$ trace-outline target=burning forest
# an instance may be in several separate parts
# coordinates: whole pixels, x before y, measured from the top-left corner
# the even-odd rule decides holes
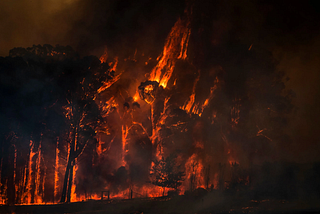
[[[226,37],[224,33],[229,27],[218,21],[210,11],[214,3],[187,1],[182,3],[170,18],[170,23],[162,27],[162,39],[152,49],[146,45],[157,41],[147,41],[144,45],[141,40],[148,39],[148,35],[132,35],[132,44],[124,48],[129,35],[116,39],[109,37],[111,43],[94,43],[91,50],[83,39],[76,50],[67,45],[36,45],[26,48],[12,48],[8,57],[0,57],[1,86],[0,205],[44,205],[95,200],[106,200],[172,197],[201,197],[210,193],[214,194],[245,195],[252,200],[273,199],[295,199],[303,196],[319,197],[319,164],[296,163],[286,157],[294,140],[288,131],[291,119],[297,110],[294,100],[296,95],[285,83],[287,74],[278,70],[278,65],[272,52],[254,43],[240,41],[238,35]],[[119,16],[131,10],[120,5]]]

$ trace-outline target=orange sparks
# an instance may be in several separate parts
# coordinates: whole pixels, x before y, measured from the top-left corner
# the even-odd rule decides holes
[[[248,50],[250,51],[252,48],[253,44],[251,44]]]
[[[257,136],[262,136],[266,138],[270,141],[271,141],[273,140],[264,134],[262,133],[267,130],[266,128],[262,129],[261,128],[260,130],[258,126],[257,127],[259,130],[258,131],[256,135]]]
[[[234,128],[238,125],[240,118],[240,112],[241,102],[240,104],[241,99],[239,98],[235,98],[233,101],[234,104],[232,108],[231,109],[231,119],[232,127]]]

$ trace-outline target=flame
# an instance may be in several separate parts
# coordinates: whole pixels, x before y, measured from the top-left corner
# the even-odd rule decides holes
[[[15,188],[15,191],[17,194],[18,190],[18,185],[16,179],[17,181],[16,175],[17,171],[16,173],[17,167],[16,168],[17,164],[16,166],[17,156],[17,150],[15,144],[13,144],[14,150],[14,180],[13,180]],[[0,179],[1,181],[1,177],[0,175]],[[0,172],[1,174],[1,170]],[[0,187],[1,189],[1,185]]]
[[[120,73],[110,80],[105,81],[101,87],[97,90],[98,94],[102,92],[113,85],[113,84],[119,80],[123,72],[120,72]],[[110,71],[114,71],[116,72],[117,70],[118,60],[119,62],[118,57],[115,57],[114,62],[110,62],[109,64],[110,68],[109,69]],[[102,64],[102,61],[101,60],[104,60],[104,55],[102,55],[100,59],[100,60]]]
[[[162,54],[157,57],[158,63],[153,69],[150,75],[149,80],[159,82],[161,87],[166,88],[167,84],[170,79],[176,63],[177,59],[181,59],[185,60],[187,57],[187,51],[189,39],[191,33],[191,29],[189,28],[190,22],[188,21],[183,21],[179,18],[171,30],[170,34],[167,38]],[[165,71],[163,75],[162,76],[162,71]]]
[[[108,58],[107,48],[106,47],[103,54],[100,58],[100,62],[102,63],[106,63]]]
[[[102,143],[100,139],[99,138],[98,143],[96,149],[96,151],[99,157],[101,155],[103,151],[102,150]]]
[[[258,131],[256,135],[257,136],[262,136],[269,140],[270,141],[272,141],[272,139],[264,134],[262,133],[267,130],[266,128],[262,129],[259,129],[259,127],[257,125]]]
[[[27,203],[30,204],[31,202],[31,188],[32,178],[32,174],[33,170],[32,169],[33,161],[33,157],[34,157],[36,153],[34,151],[33,153],[34,144],[32,140],[30,140],[30,145],[29,143],[30,149],[29,157],[28,168],[28,178],[26,188],[26,195]]]
[[[195,153],[190,156],[185,165],[187,179],[184,181],[189,182],[190,190],[193,190],[200,187],[201,188],[205,188],[205,183],[203,173],[203,166],[202,162],[198,157],[196,153]]]
[[[103,86],[102,86],[96,91],[99,93],[103,92],[105,90],[110,87],[121,78],[119,77],[121,76],[123,72],[122,72],[120,73],[111,80],[106,82],[104,82]]]
[[[200,72],[193,85],[193,87],[192,94],[190,96],[188,101],[186,102],[185,103],[183,107],[181,108],[184,110],[188,113],[192,112],[192,110],[195,100],[195,92],[196,86],[200,78]]]
[[[42,203],[42,196],[40,194],[40,173],[41,157],[41,141],[40,141],[37,153],[36,167],[35,184],[35,203]]]
[[[110,70],[112,71],[116,71],[118,63],[118,57],[115,57],[115,62],[114,60],[113,65]],[[111,65],[112,65],[112,64],[111,63]]]
[[[238,125],[240,118],[240,112],[241,102],[240,104],[241,99],[239,98],[235,98],[233,101],[234,105],[231,109],[231,119],[232,127],[234,128]]]
[[[143,186],[136,186],[134,185],[126,189],[117,192],[113,191],[109,191],[109,197],[110,200],[115,199],[130,199],[131,197],[131,192],[132,194],[132,198],[138,198],[157,197],[161,197],[163,194],[163,189],[159,187],[155,186],[151,184],[147,184]],[[97,200],[101,200],[101,195],[95,194],[93,194],[89,196],[90,199]],[[77,201],[83,201],[87,199],[85,195],[82,194],[77,197]],[[103,195],[103,199],[107,199],[106,195],[108,191],[105,191],[105,194]]]
[[[151,72],[149,80],[156,81],[164,88],[166,88],[174,70],[177,60],[187,60],[188,56],[188,46],[191,32],[189,20],[178,19],[172,28],[166,40],[163,51],[157,58],[158,62]],[[45,166],[42,155],[40,142],[37,152],[35,152],[34,142],[30,140],[30,150],[28,163],[24,170],[23,177],[18,184],[16,163],[17,159],[17,150],[15,147],[14,156],[14,180],[16,192],[21,189],[22,195],[22,203],[30,204],[34,198],[34,203],[39,204],[43,203],[44,185],[46,177],[46,171],[42,168]],[[186,170],[186,178],[184,184],[180,187],[184,191],[189,186],[191,191],[199,187],[206,188],[205,174],[206,170],[206,163],[203,159],[202,153],[205,143],[200,139],[193,141],[193,148],[197,151],[183,159],[183,163]],[[152,135],[149,136],[156,151],[154,155],[156,159],[161,159],[164,154],[160,131],[162,127],[166,127],[170,118],[168,113],[170,97],[165,97],[163,110],[159,115],[155,115],[154,110],[154,105],[150,103],[151,112],[149,120],[151,120]],[[196,114],[201,117],[203,112],[210,104],[218,87],[218,77],[210,89],[209,97],[196,103],[196,88],[200,78],[200,72],[193,84],[192,93],[180,108],[184,110],[189,114]],[[164,189],[148,183],[141,186],[136,186],[130,183],[130,187],[119,191],[109,192],[110,198],[130,198],[131,192],[134,198],[139,197],[158,197],[163,195]],[[128,143],[127,136],[130,129],[135,125],[140,125],[146,135],[148,135],[143,123],[135,122],[130,122],[130,124],[121,124],[121,137],[122,149],[121,159],[117,160],[117,165],[128,167],[125,158],[128,152]],[[59,173],[63,160],[59,158],[60,151],[59,146],[60,142],[58,137],[56,144],[55,153],[54,182],[54,201],[58,197],[59,189],[63,181],[59,177]],[[108,117],[114,106],[115,107],[121,106],[121,102],[133,94],[126,95],[121,94],[121,98],[115,96],[110,98],[107,102],[100,101],[99,107],[103,117]],[[72,169],[73,174],[71,192],[71,201],[87,200],[87,196],[77,192],[77,173],[80,166],[76,159]],[[231,111],[231,122],[233,126],[238,125],[240,118],[241,99],[234,99]],[[227,162],[231,165],[235,163],[239,163],[226,137],[223,134],[222,138],[226,142],[227,158]],[[104,82],[103,86],[98,89],[96,93],[100,93],[109,88],[119,80],[124,71],[117,73],[113,80]],[[98,143],[96,146],[96,151],[99,157],[109,149],[104,149],[103,142],[103,138],[98,137]],[[64,106],[65,116],[69,119],[73,118],[72,105]],[[117,71],[119,61],[117,56],[113,62],[109,62],[110,70]],[[219,181],[219,173],[215,173],[211,181],[217,189]],[[108,55],[106,47],[104,54],[100,58],[100,63],[107,63]],[[6,199],[6,186],[1,194],[0,202],[5,203]],[[171,126],[178,127],[183,125],[188,126],[187,122],[178,121]],[[154,90],[154,85],[149,85],[144,88],[146,94]],[[267,129],[258,129],[256,136],[263,136],[269,139],[263,132]],[[99,200],[102,196],[94,192],[89,198]],[[139,93],[137,90],[132,98],[136,103],[140,98]],[[216,118],[217,112],[212,112],[212,124]],[[108,128],[103,127],[101,132],[108,133]],[[136,61],[137,50],[137,48],[134,54],[134,60]],[[174,78],[173,85],[177,85],[177,79]],[[36,191],[32,200],[32,190]],[[111,144],[115,137],[107,143]],[[108,185],[104,189],[112,189]],[[2,169],[2,160],[0,170]],[[155,164],[152,162],[151,167]]]
[[[2,172],[2,167],[3,161],[3,157],[1,157],[0,162],[0,189],[1,189],[3,184],[2,183],[2,178],[1,180],[2,176],[1,178]],[[5,204],[5,199],[4,201],[5,197],[4,192],[0,193],[0,204]]]
[[[7,178],[5,184],[4,182],[4,186],[1,196],[1,202],[0,200],[1,204],[5,204],[7,200]]]
[[[133,97],[134,102],[137,102],[140,98],[139,93],[137,90],[135,94]]]
[[[75,159],[75,163],[73,169],[73,177],[71,191],[71,197],[70,201],[73,202],[77,201],[77,195],[75,189],[76,191],[76,185],[75,178],[76,180],[76,175],[78,168],[77,159]]]
[[[125,156],[126,154],[126,141],[127,133],[126,131],[127,129],[128,128],[123,125],[122,126],[122,166],[126,166]]]
[[[218,77],[217,76],[214,82],[214,86],[212,87],[210,87],[210,92],[209,96],[205,101],[201,108],[201,112],[203,112],[206,107],[208,106],[209,102],[213,99],[215,90],[219,87],[218,86],[217,84],[219,81]]]
[[[55,153],[55,166],[54,183],[54,199],[58,198],[57,197],[59,185],[59,173],[58,175],[59,171],[59,152],[60,154],[59,147],[59,139],[58,137],[57,142]]]

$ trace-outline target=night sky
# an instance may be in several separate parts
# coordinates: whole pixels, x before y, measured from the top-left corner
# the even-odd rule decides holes
[[[211,42],[222,45],[229,45],[230,38],[255,49],[256,51],[265,50],[270,51],[277,65],[276,70],[285,73],[284,81],[287,89],[292,89],[296,95],[293,101],[295,108],[286,131],[292,137],[293,141],[288,147],[287,151],[296,161],[305,162],[319,160],[320,142],[319,132],[320,102],[320,50],[320,20],[319,16],[320,8],[315,1],[255,1],[251,0],[237,1],[220,1],[209,2],[205,1],[197,1],[193,2],[199,10],[204,10],[208,25],[207,27],[212,29]],[[106,46],[112,56],[132,54],[135,49],[144,50],[146,54],[157,56],[162,50],[165,39],[177,19],[183,12],[186,2],[181,0],[177,1],[162,0],[158,1],[139,0],[135,1],[123,0],[101,1],[81,0],[32,0],[21,0],[17,1],[3,0],[0,3],[0,56],[7,56],[11,48],[18,47],[30,47],[35,44],[70,45],[82,55],[101,55]]]

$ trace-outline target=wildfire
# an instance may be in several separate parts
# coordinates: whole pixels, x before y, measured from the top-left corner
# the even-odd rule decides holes
[[[122,72],[120,73],[111,80],[113,81],[108,81],[103,84],[104,85],[100,87],[97,91],[99,93],[103,92],[105,90],[110,87],[116,82],[119,80],[122,74]]]
[[[106,47],[103,54],[100,58],[100,62],[102,63],[106,63],[108,58],[107,48]]]
[[[139,96],[139,92],[137,90],[134,96],[133,95],[133,99],[136,103],[139,99],[141,97]]]
[[[121,176],[125,177],[124,186],[114,187],[112,183],[96,185],[101,189],[92,188],[90,193],[78,191],[77,175],[81,174],[82,167],[77,158],[71,162],[72,167],[69,173],[73,175],[66,181],[72,183],[68,190],[71,196],[71,202],[87,199],[89,194],[89,198],[98,200],[107,191],[110,198],[126,198],[159,197],[164,195],[165,187],[156,186],[147,181],[143,184],[137,184],[130,180],[130,158],[142,158],[149,155],[147,170],[151,171],[154,164],[151,160],[159,160],[166,156],[166,144],[178,147],[179,139],[169,139],[170,135],[174,135],[174,130],[184,133],[194,129],[199,124],[205,124],[204,118],[200,118],[203,112],[209,109],[219,87],[219,80],[217,76],[211,84],[202,100],[196,95],[197,89],[201,83],[200,78],[201,71],[198,69],[198,76],[189,86],[193,83],[191,94],[187,94],[188,98],[177,104],[172,101],[176,97],[168,93],[172,89],[168,85],[178,60],[188,60],[188,46],[191,33],[189,17],[185,19],[179,18],[172,28],[167,38],[162,52],[157,59],[157,64],[150,73],[149,80],[142,83],[135,92],[129,87],[122,90],[115,90],[119,95],[114,94],[105,96],[102,92],[114,85],[118,87],[117,83],[123,76],[124,71],[119,72],[118,65],[122,68],[122,62],[131,60],[119,60],[117,56],[113,61],[108,63],[109,56],[106,49],[100,59],[100,63],[106,63],[110,66],[109,71],[114,71],[115,75],[111,80],[106,80],[97,91],[103,98],[95,101],[98,106],[102,118],[107,119],[107,123],[113,119],[117,121],[114,128],[104,124],[93,130],[92,138],[96,140],[92,150],[92,169],[100,162],[112,165],[108,175],[113,182],[117,182],[117,170],[121,167],[126,172],[120,172]],[[193,191],[199,188],[209,189],[209,182],[216,188],[224,183],[222,171],[210,173],[210,167],[206,165],[208,163],[206,151],[208,143],[203,137],[196,138],[192,133],[182,140],[188,141],[188,145],[192,151],[178,159],[185,171],[185,177],[180,188],[180,194],[188,190]],[[15,191],[21,190],[21,203],[28,204],[40,204],[45,202],[44,197],[45,184],[47,180],[46,161],[43,156],[42,136],[39,145],[30,140],[28,162],[23,171],[19,183],[17,177],[17,149],[14,147],[14,175]],[[60,170],[67,167],[64,161],[72,156],[70,151],[72,147],[70,142],[71,130],[67,141],[57,137],[53,163],[54,167],[51,180],[53,192],[53,203],[57,202],[60,193],[64,185]],[[231,147],[230,138],[221,132],[221,138],[225,142],[224,153],[224,163],[232,165],[240,163],[236,153]],[[234,128],[239,125],[240,118],[241,98],[234,98],[232,102],[232,106],[228,108],[229,124]],[[69,100],[67,105],[63,106],[65,118],[71,121],[77,114]],[[144,144],[140,138],[134,142],[130,141],[130,131],[147,138],[148,142]],[[143,150],[150,145],[149,154],[139,151],[131,155],[129,147],[140,146]],[[210,114],[208,124],[213,124],[217,118],[217,113],[214,109]],[[132,116],[139,111],[142,111],[141,121],[135,121]],[[270,140],[264,133],[266,129],[258,129],[256,136],[262,136]],[[2,188],[1,201],[5,204],[6,196],[6,188]],[[75,150],[76,152],[78,144],[79,132],[75,131]],[[84,116],[80,115],[80,121],[79,128],[83,128],[85,121]],[[185,116],[186,120],[179,120],[175,118],[175,114]],[[179,88],[176,77],[173,81],[174,89]],[[138,101],[146,101],[145,105],[140,108]],[[137,49],[134,54],[134,62],[137,62]],[[108,159],[115,152],[118,157]],[[0,185],[8,185],[2,182],[0,172]],[[104,165],[96,171],[103,171]],[[161,109],[157,109],[158,102]],[[2,157],[0,168],[2,170]],[[198,130],[204,130],[201,126]],[[164,130],[169,132],[163,134]],[[101,191],[101,195],[96,192]]]
[[[179,18],[172,29],[166,41],[162,54],[158,58],[158,63],[153,69],[150,75],[150,80],[159,82],[160,86],[166,89],[167,84],[170,79],[175,66],[177,60],[180,59],[186,60],[187,56],[187,51],[190,34],[191,34],[190,23],[189,21],[183,21]],[[163,73],[162,75],[162,71],[166,71]]]
[[[184,105],[182,108],[184,110],[189,113],[194,111],[194,112],[196,111],[196,107],[194,107],[195,97],[195,92],[196,86],[199,80],[200,76],[200,74],[199,74],[194,83],[193,86],[192,94],[191,94],[189,99]]]
[[[108,88],[112,86],[113,84],[119,80],[123,72],[120,72],[119,74],[114,77],[111,81],[105,81],[103,85],[104,86],[102,86],[97,90],[98,94],[104,91]],[[119,62],[118,57],[115,57],[114,62],[111,62],[109,63],[110,69],[108,70],[116,72],[117,70],[118,60]],[[106,53],[106,51],[104,55],[101,56],[100,61],[106,59],[104,58]]]
[[[231,120],[232,126],[233,128],[237,126],[239,122],[240,116],[240,112],[241,102],[240,104],[241,99],[235,99],[233,100],[234,104],[234,105],[231,109]]]
[[[195,153],[191,156],[190,156],[185,165],[186,170],[186,174],[187,178],[186,181],[191,183],[189,184],[190,190],[193,190],[200,187],[203,188],[205,188],[205,183],[203,174],[203,170],[204,168],[201,160],[198,158],[196,153]]]
[[[28,178],[26,188],[25,197],[23,198],[26,198],[26,203],[29,204],[31,203],[31,186],[33,170],[32,171],[33,161],[33,157],[34,157],[36,153],[34,151],[33,153],[34,145],[34,144],[32,140],[30,140],[30,145],[29,143],[30,149],[29,157],[28,168]]]
[[[40,142],[37,153],[36,167],[36,171],[35,186],[36,184],[35,191],[35,203],[42,203],[42,197],[40,191],[41,186],[39,185],[41,184],[40,179],[40,173],[41,157],[41,140]]]
[[[75,163],[76,163],[74,167],[73,168],[73,177],[71,191],[71,202],[73,202],[77,201],[76,186],[75,180],[77,171],[78,169],[77,159],[76,158]]]
[[[59,185],[59,152],[60,154],[59,147],[59,139],[58,137],[57,142],[55,153],[55,169],[54,186],[54,198],[56,199],[57,197]]]

